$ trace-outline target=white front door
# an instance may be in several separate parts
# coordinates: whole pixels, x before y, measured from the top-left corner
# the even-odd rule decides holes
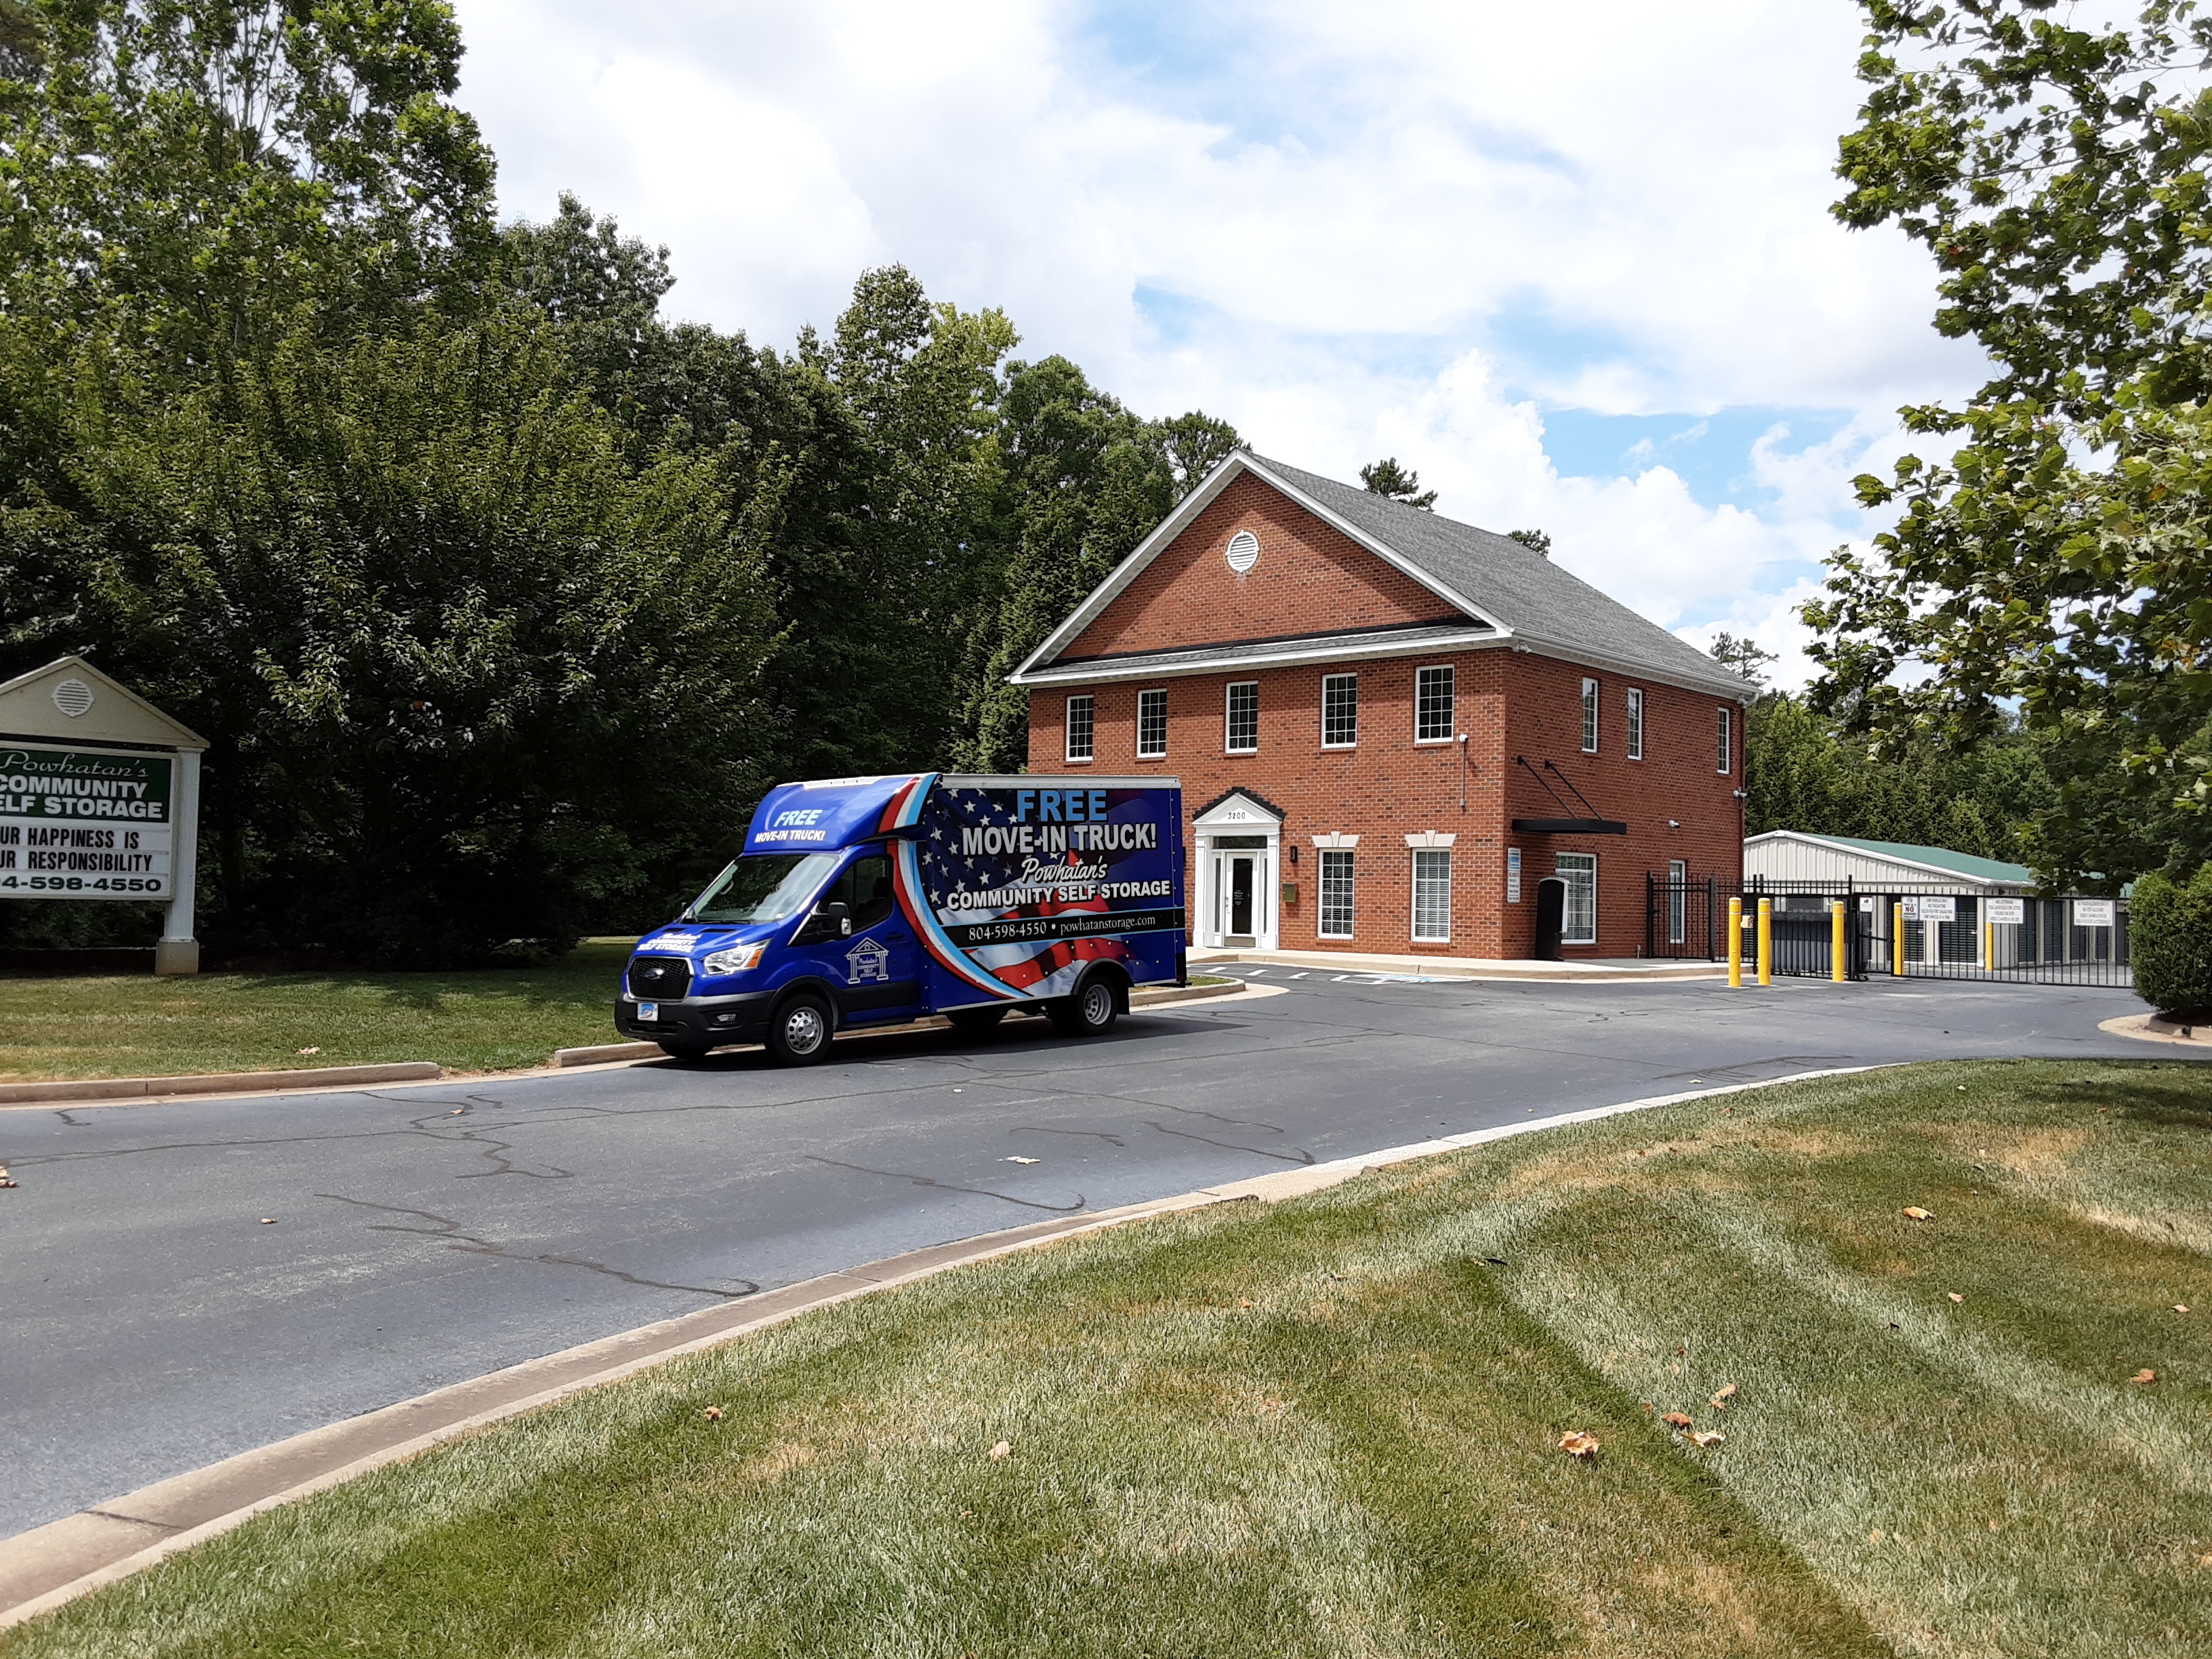
[[[1274,842],[1272,837],[1255,836],[1218,837],[1206,853],[1207,891],[1204,898],[1206,944],[1218,946],[1237,942],[1273,949],[1275,930],[1273,886]]]

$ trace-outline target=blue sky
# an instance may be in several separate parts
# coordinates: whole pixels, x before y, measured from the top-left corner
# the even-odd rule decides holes
[[[1694,640],[1723,625],[1786,648],[1824,552],[1868,534],[1848,482],[1897,454],[1896,406],[1966,390],[1980,377],[1971,353],[1933,336],[1931,273],[1899,236],[1846,234],[1828,216],[1835,140],[1856,108],[1857,18],[1843,0],[1690,0],[1678,7],[1587,0],[1572,13],[1487,0],[1098,4],[1022,0],[926,6],[882,0],[653,0],[617,11],[578,0],[459,0],[470,52],[462,94],[500,154],[505,210],[542,216],[563,187],[673,252],[672,311],[779,343],[835,315],[860,269],[901,260],[940,299],[1008,310],[1030,356],[1064,351],[1140,411],[1201,408],[1234,421],[1255,448],[1340,477],[1393,453],[1442,492],[1439,510],[1492,527],[1543,526],[1568,567]]]

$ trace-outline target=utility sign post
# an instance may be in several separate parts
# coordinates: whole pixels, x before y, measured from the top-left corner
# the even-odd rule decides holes
[[[0,900],[162,902],[168,907],[155,963],[158,974],[195,974],[198,957],[193,910],[198,767],[204,740],[80,658],[70,657],[0,685]]]

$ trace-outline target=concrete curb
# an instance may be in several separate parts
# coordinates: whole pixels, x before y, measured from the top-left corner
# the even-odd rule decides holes
[[[2168,1020],[2154,1013],[2124,1016],[2100,1023],[2100,1030],[2138,1040],[2193,1047],[2212,1048],[2212,1024],[2194,1026]]]
[[[555,1051],[550,1065],[556,1069],[665,1057],[664,1051],[655,1042],[635,1042],[566,1048]],[[1132,1011],[1164,1004],[1236,994],[1244,988],[1232,983],[1216,986],[1139,988],[1131,995]],[[916,1020],[856,1030],[852,1036],[875,1036],[947,1028],[951,1023],[941,1016],[928,1016]],[[729,1044],[727,1048],[757,1047],[753,1044]]]
[[[235,1093],[280,1093],[445,1079],[447,1073],[434,1061],[410,1061],[248,1073],[0,1083],[0,1109],[64,1101],[103,1104]],[[454,1074],[470,1079],[491,1079],[538,1076],[561,1069],[666,1058],[657,1043],[627,1042],[556,1050],[550,1065],[504,1071]],[[1192,1000],[1238,994],[1247,988],[1233,983],[1213,986],[1139,989],[1132,997],[1133,1010]],[[853,1035],[877,1036],[945,1028],[950,1022],[932,1016],[918,1021],[868,1029]]]
[[[1152,1217],[1236,1200],[1279,1201],[1325,1189],[1370,1171],[1547,1129],[1790,1083],[1886,1069],[1870,1065],[1807,1072],[1774,1079],[1654,1097],[1409,1144],[1091,1214],[1056,1218],[884,1259],[576,1346],[289,1438],[135,1491],[0,1541],[0,1631],[38,1616],[276,1507],[425,1451],[444,1441],[684,1355],[720,1345],[809,1312],[947,1270]]]
[[[444,1076],[441,1066],[428,1060],[248,1073],[117,1079],[91,1079],[0,1084],[0,1104],[63,1101],[119,1101],[157,1097],[262,1092],[308,1088],[435,1079]]]

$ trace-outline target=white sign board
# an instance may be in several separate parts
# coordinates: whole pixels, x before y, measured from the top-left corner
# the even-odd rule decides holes
[[[2110,927],[2116,925],[2116,902],[2109,899],[2076,899],[2072,902],[2074,927],[2086,928]]]
[[[1985,919],[1993,925],[2023,925],[2026,920],[2026,900],[2016,897],[1990,897],[1984,902]]]
[[[1905,920],[1926,922],[1952,923],[1956,921],[1956,898],[1951,896],[1905,896],[1903,902]]]
[[[1516,848],[1507,849],[1506,879],[1506,902],[1515,904],[1522,902],[1522,849]]]
[[[167,755],[0,744],[0,898],[166,901],[172,896],[173,757]]]

